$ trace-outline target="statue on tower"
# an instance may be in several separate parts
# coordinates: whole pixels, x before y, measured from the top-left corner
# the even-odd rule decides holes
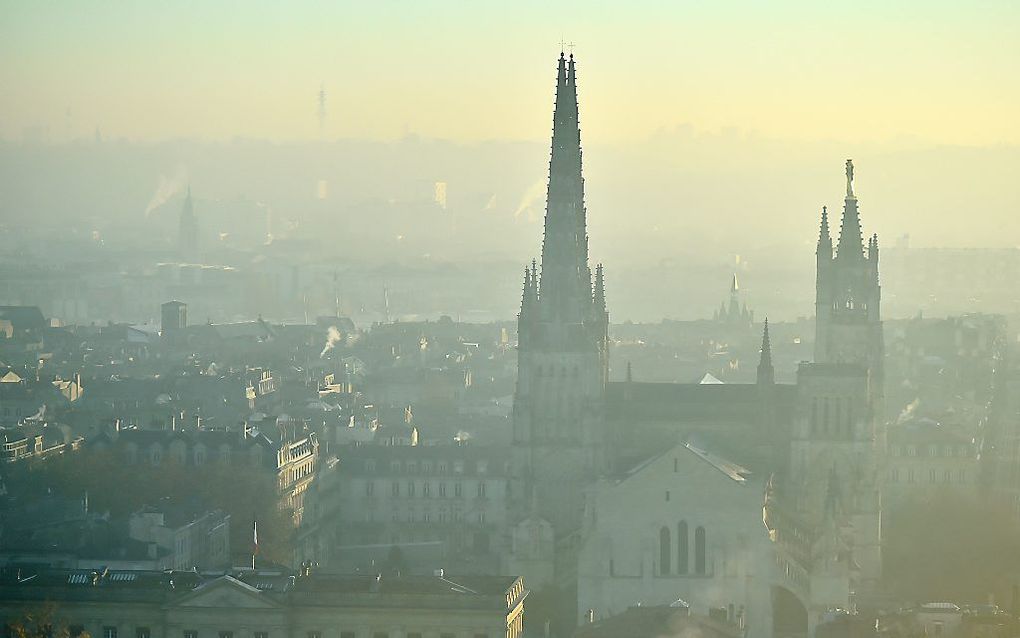
[[[854,169],[852,159],[846,159],[846,180],[847,178],[846,194],[847,198],[853,198],[854,194],[852,188],[853,177],[854,173]]]

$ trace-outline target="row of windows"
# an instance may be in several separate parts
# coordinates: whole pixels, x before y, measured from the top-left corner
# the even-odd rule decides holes
[[[454,474],[464,474],[466,467],[465,461],[456,460],[451,463],[447,461],[420,461],[410,461],[406,462],[394,461],[389,462],[389,469],[391,473],[421,474],[448,474],[451,468]],[[474,471],[479,474],[487,474],[489,467],[489,462],[485,460],[474,461]],[[374,474],[377,470],[377,460],[368,458],[364,463],[365,472]]]
[[[927,451],[927,456],[934,457],[943,456],[949,458],[956,456],[963,457],[968,457],[973,456],[971,447],[967,445],[956,446],[950,445],[940,446],[932,444],[926,447],[922,446],[909,445],[902,447],[895,445],[889,446],[890,456],[897,457],[904,455],[910,457],[915,457],[919,455],[919,450],[922,454]]]
[[[246,452],[235,453],[231,448],[224,446],[214,452],[201,447],[193,450],[190,455],[185,449],[173,445],[168,452],[160,445],[153,445],[143,454],[152,465],[160,465],[164,459],[170,459],[181,466],[190,462],[195,465],[203,465],[213,456],[217,462],[229,464],[235,459],[244,462],[246,455],[248,461],[257,465],[262,462],[262,452],[257,448],[253,448]],[[139,448],[134,444],[127,444],[126,449],[126,455],[129,463],[134,464],[139,461]]]
[[[414,481],[408,481],[403,492],[406,497],[415,497],[419,487]],[[487,486],[485,482],[477,482],[475,493],[478,498],[487,498]],[[432,484],[426,481],[421,484],[421,496],[428,498],[432,496]],[[397,497],[402,495],[401,483],[393,480],[390,491],[392,496]],[[447,483],[437,483],[437,496],[444,499],[448,494]],[[375,495],[375,482],[369,480],[365,485],[365,496],[370,497]],[[463,496],[463,484],[458,482],[453,484],[453,496],[458,498]]]
[[[666,526],[661,527],[659,534],[659,545],[660,549],[659,562],[659,574],[664,576],[674,574],[689,574],[689,531],[687,521],[681,521],[677,526],[677,545],[675,571],[672,559],[672,546],[670,529]],[[694,532],[694,573],[700,575],[706,574],[706,533],[704,527],[698,526]]]
[[[913,469],[908,469],[902,473],[899,468],[892,468],[889,472],[889,483],[899,483],[902,477],[906,483],[911,484],[918,482],[919,476],[924,475],[920,472],[917,472]],[[953,482],[953,470],[945,470],[941,471],[934,469],[929,469],[927,478],[929,483],[937,483],[941,481],[944,484],[949,484]],[[963,485],[966,481],[966,470],[960,469],[955,472],[955,482]]]
[[[103,638],[118,638],[118,628],[114,626],[104,626],[103,631]],[[151,630],[147,627],[137,627],[135,633],[135,638],[151,638]],[[235,638],[235,632],[227,630],[221,630],[216,633],[217,638]],[[183,630],[181,638],[199,638],[199,632],[195,630]],[[339,638],[356,638],[356,631],[339,631]],[[252,632],[251,638],[270,638],[270,633],[263,631]],[[323,638],[320,631],[307,631],[306,638]],[[84,633],[84,628],[76,625],[71,633],[72,636],[78,636]],[[389,638],[390,634],[386,632],[373,632],[372,638]],[[422,638],[423,634],[419,632],[406,632],[406,638]],[[455,638],[455,633],[439,633],[440,638]],[[482,633],[475,633],[473,638],[488,638],[488,634]]]
[[[469,518],[462,511],[456,511],[450,512],[443,510],[434,513],[427,511],[421,513],[420,515],[413,511],[404,513],[393,512],[390,517],[391,522],[423,523],[444,523],[453,522],[458,523],[463,522]],[[486,512],[478,512],[471,518],[481,525],[486,524]],[[368,523],[377,522],[377,515],[371,511],[364,512],[364,522]]]

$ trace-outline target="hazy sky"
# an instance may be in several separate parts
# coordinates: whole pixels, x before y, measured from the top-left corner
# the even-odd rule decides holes
[[[561,38],[577,43],[584,135],[588,142],[615,143],[654,136],[657,131],[683,126],[706,132],[737,128],[778,140],[862,143],[991,145],[1020,143],[1020,2],[990,1],[694,2],[336,2],[1,2],[0,7],[0,136],[10,140],[45,133],[52,142],[92,135],[97,126],[106,138],[149,140],[183,137],[224,139],[236,136],[275,139],[312,138],[318,136],[317,93],[323,84],[328,95],[326,137],[393,139],[409,133],[468,142],[489,139],[545,139],[549,131],[554,62]]]

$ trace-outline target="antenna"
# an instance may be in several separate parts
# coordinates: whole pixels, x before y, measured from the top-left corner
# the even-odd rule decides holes
[[[338,319],[341,315],[340,308],[340,297],[338,287],[338,278],[337,273],[334,269],[333,276],[333,283],[335,299],[335,315]]]
[[[324,88],[324,84],[321,84],[319,93],[318,94],[318,111],[319,131],[320,137],[324,137],[325,133],[326,109],[326,94]]]

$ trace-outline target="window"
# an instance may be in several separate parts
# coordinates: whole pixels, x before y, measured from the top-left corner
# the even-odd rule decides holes
[[[399,496],[400,492],[399,482],[394,481],[392,484],[391,488],[391,492],[393,496]]]
[[[427,498],[428,497],[430,496],[430,483],[426,480],[423,484],[423,496]]]
[[[461,497],[462,495],[462,484],[458,482],[454,485],[455,491],[455,497]]]
[[[374,492],[374,481],[367,481],[365,485],[365,495],[369,497],[373,496]]]
[[[118,631],[116,626],[104,626],[102,630],[102,634],[103,638],[117,638],[117,631]],[[193,638],[198,638],[196,637],[190,637]]]
[[[439,496],[441,497],[445,497],[446,495],[446,484],[444,483],[440,483],[439,486]]]
[[[952,446],[947,445],[944,451],[944,455],[947,457],[951,457],[954,455],[954,451]]]
[[[150,628],[146,627],[137,627],[136,630],[136,638],[151,638],[151,633]]]
[[[407,493],[409,497],[413,497],[415,494],[415,485],[413,481],[409,481],[407,485]]]
[[[673,469],[674,473],[678,473],[678,458],[674,458],[673,461]]]
[[[441,633],[439,638],[455,638],[455,635],[452,633]]]
[[[307,638],[321,638],[321,632],[319,631],[308,631],[306,635],[307,635]]]
[[[253,638],[269,638],[269,636],[268,632],[260,631],[255,631],[257,632],[253,632]]]
[[[688,547],[689,539],[688,526],[686,521],[682,521],[678,524],[677,531],[677,574],[687,574],[689,567],[689,551]]]
[[[422,638],[422,633],[420,632],[409,632],[406,634],[406,638]]]
[[[482,498],[486,498],[486,486],[484,482],[479,482],[477,491],[478,497]]]
[[[183,638],[197,638],[198,634],[197,630],[184,630],[183,633]]]
[[[957,471],[957,482],[963,484],[961,483],[965,483],[966,479],[966,475],[965,470],[961,469]]]
[[[671,491],[667,490],[665,492],[665,501],[668,502],[670,501],[670,492]]]
[[[913,457],[917,455],[917,451],[915,446],[911,445],[907,447],[907,456]]]
[[[660,575],[668,575],[671,571],[671,545],[670,532],[668,527],[664,526],[660,528],[659,536],[660,552],[659,561]]]
[[[895,468],[890,470],[889,478],[891,483],[897,483],[899,480],[899,470]]]
[[[389,638],[389,633],[387,632],[374,632],[373,634],[373,638]]]
[[[219,631],[218,633],[218,637],[221,638],[233,638],[233,632],[231,631]]]
[[[68,635],[72,638],[77,638],[81,636],[85,633],[85,629],[83,625],[70,625],[68,628]]]
[[[891,456],[897,457],[900,456],[900,447],[896,445],[892,445],[894,446],[890,446],[890,452]]]
[[[706,535],[704,527],[698,526],[695,531],[695,570],[697,574],[706,574]]]
[[[937,471],[933,469],[929,470],[929,482],[934,484],[937,480]]]
[[[340,638],[356,638],[356,632],[354,631],[341,631],[340,634]]]
[[[931,445],[929,448],[929,455],[932,457],[937,457],[938,455],[938,447],[935,445]]]
[[[943,478],[943,482],[946,483],[950,483],[951,481],[951,471],[949,470],[945,470],[944,473]]]

